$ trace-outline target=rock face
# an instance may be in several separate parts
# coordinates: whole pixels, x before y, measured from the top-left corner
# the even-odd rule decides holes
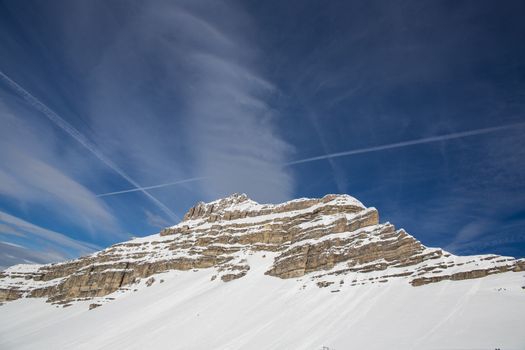
[[[491,274],[525,270],[525,261],[494,255],[485,255],[462,257],[453,255],[438,248],[427,248],[412,236],[388,223],[380,223],[376,208],[368,208],[354,198],[346,195],[328,195],[319,199],[300,199],[275,205],[256,203],[243,194],[235,194],[229,197],[208,203],[200,203],[190,209],[179,224],[162,230],[159,234],[118,244],[91,255],[63,263],[44,265],[16,265],[0,273],[0,301],[9,301],[24,297],[46,298],[50,302],[60,303],[105,296],[118,290],[125,290],[139,280],[167,270],[182,270],[214,268],[222,281],[226,282],[246,276],[250,269],[245,256],[256,251],[266,251],[275,256],[273,265],[265,274],[278,278],[309,278],[316,281],[320,288],[334,283],[327,280],[336,276],[353,274],[352,284],[383,283],[393,278],[402,278],[414,286],[446,280],[458,280],[483,277]]]

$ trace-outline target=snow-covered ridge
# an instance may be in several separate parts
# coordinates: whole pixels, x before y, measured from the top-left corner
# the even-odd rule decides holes
[[[458,280],[484,277],[492,274],[525,270],[524,260],[495,256],[457,257],[438,248],[427,248],[411,235],[389,223],[381,223],[376,208],[368,207],[349,195],[327,195],[322,198],[303,198],[279,204],[258,204],[242,194],[235,195],[208,203],[199,203],[191,208],[179,224],[165,229],[158,234],[123,242],[83,258],[57,264],[35,266],[19,265],[0,273],[0,302],[27,297],[44,297],[53,302],[70,303],[75,300],[103,298],[118,291],[125,292],[145,278],[173,270],[188,270],[211,269],[214,273],[213,278],[226,282],[246,276],[254,268],[248,262],[249,255],[261,252],[272,256],[272,262],[264,272],[269,278],[296,279],[300,282],[313,281],[320,287],[330,284],[342,276],[353,275],[351,286],[401,280],[415,286],[447,280]]]

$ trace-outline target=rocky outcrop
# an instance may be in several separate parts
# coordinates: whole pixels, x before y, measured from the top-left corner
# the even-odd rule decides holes
[[[140,280],[164,271],[214,268],[218,273],[212,278],[228,282],[245,276],[251,270],[246,260],[247,254],[260,251],[272,252],[276,255],[273,264],[266,274],[278,278],[300,278],[304,276],[316,280],[318,286],[330,286],[330,277],[353,274],[352,285],[380,282],[384,283],[393,278],[401,278],[415,286],[447,280],[478,278],[496,273],[525,270],[525,261],[493,255],[465,257],[455,256],[440,249],[426,247],[402,229],[398,230],[391,223],[381,223],[376,208],[368,208],[354,198],[346,195],[328,195],[319,199],[300,199],[276,205],[255,203],[245,195],[236,194],[210,203],[200,203],[190,209],[179,224],[165,229],[158,234],[115,245],[97,253],[64,263],[44,265],[18,265],[10,268],[0,274],[0,301],[9,301],[24,297],[47,298],[49,302],[68,303],[74,300],[101,297],[126,288]]]

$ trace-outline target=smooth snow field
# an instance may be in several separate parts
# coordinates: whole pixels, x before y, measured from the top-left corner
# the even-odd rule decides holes
[[[173,271],[155,276],[156,282],[150,287],[146,287],[143,281],[125,293],[117,292],[110,296],[116,299],[90,311],[87,306],[95,301],[78,302],[67,308],[57,307],[38,299],[17,300],[0,306],[0,349],[276,349],[321,349],[325,346],[331,350],[365,349],[525,349],[525,279],[525,273],[508,273],[467,281],[446,281],[414,288],[404,279],[362,286],[350,286],[353,275],[341,277],[346,283],[319,289],[309,278],[284,280],[263,275],[273,260],[270,255],[255,254],[248,257],[251,269],[244,278],[225,283],[219,279],[209,281],[215,273],[213,269],[194,271]]]

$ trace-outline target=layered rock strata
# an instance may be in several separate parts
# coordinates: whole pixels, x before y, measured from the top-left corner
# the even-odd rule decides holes
[[[270,252],[275,256],[272,267],[265,274],[279,278],[305,278],[315,280],[319,287],[331,286],[342,276],[351,276],[351,285],[386,282],[394,278],[401,278],[415,286],[447,280],[478,278],[497,273],[525,270],[525,260],[489,255],[462,257],[453,255],[438,248],[427,248],[412,236],[388,223],[380,223],[376,208],[368,208],[354,198],[346,195],[328,195],[319,199],[300,199],[275,205],[255,203],[244,195],[235,195],[209,203],[200,203],[190,209],[179,224],[165,229],[158,234],[117,244],[97,253],[74,260],[56,264],[40,265],[16,265],[0,273],[0,301],[9,301],[24,297],[45,298],[50,302],[65,303],[75,300],[102,297],[119,290],[125,289],[139,280],[167,270],[183,270],[213,268],[220,279],[225,282],[244,277],[250,269],[245,256],[256,251]]]

